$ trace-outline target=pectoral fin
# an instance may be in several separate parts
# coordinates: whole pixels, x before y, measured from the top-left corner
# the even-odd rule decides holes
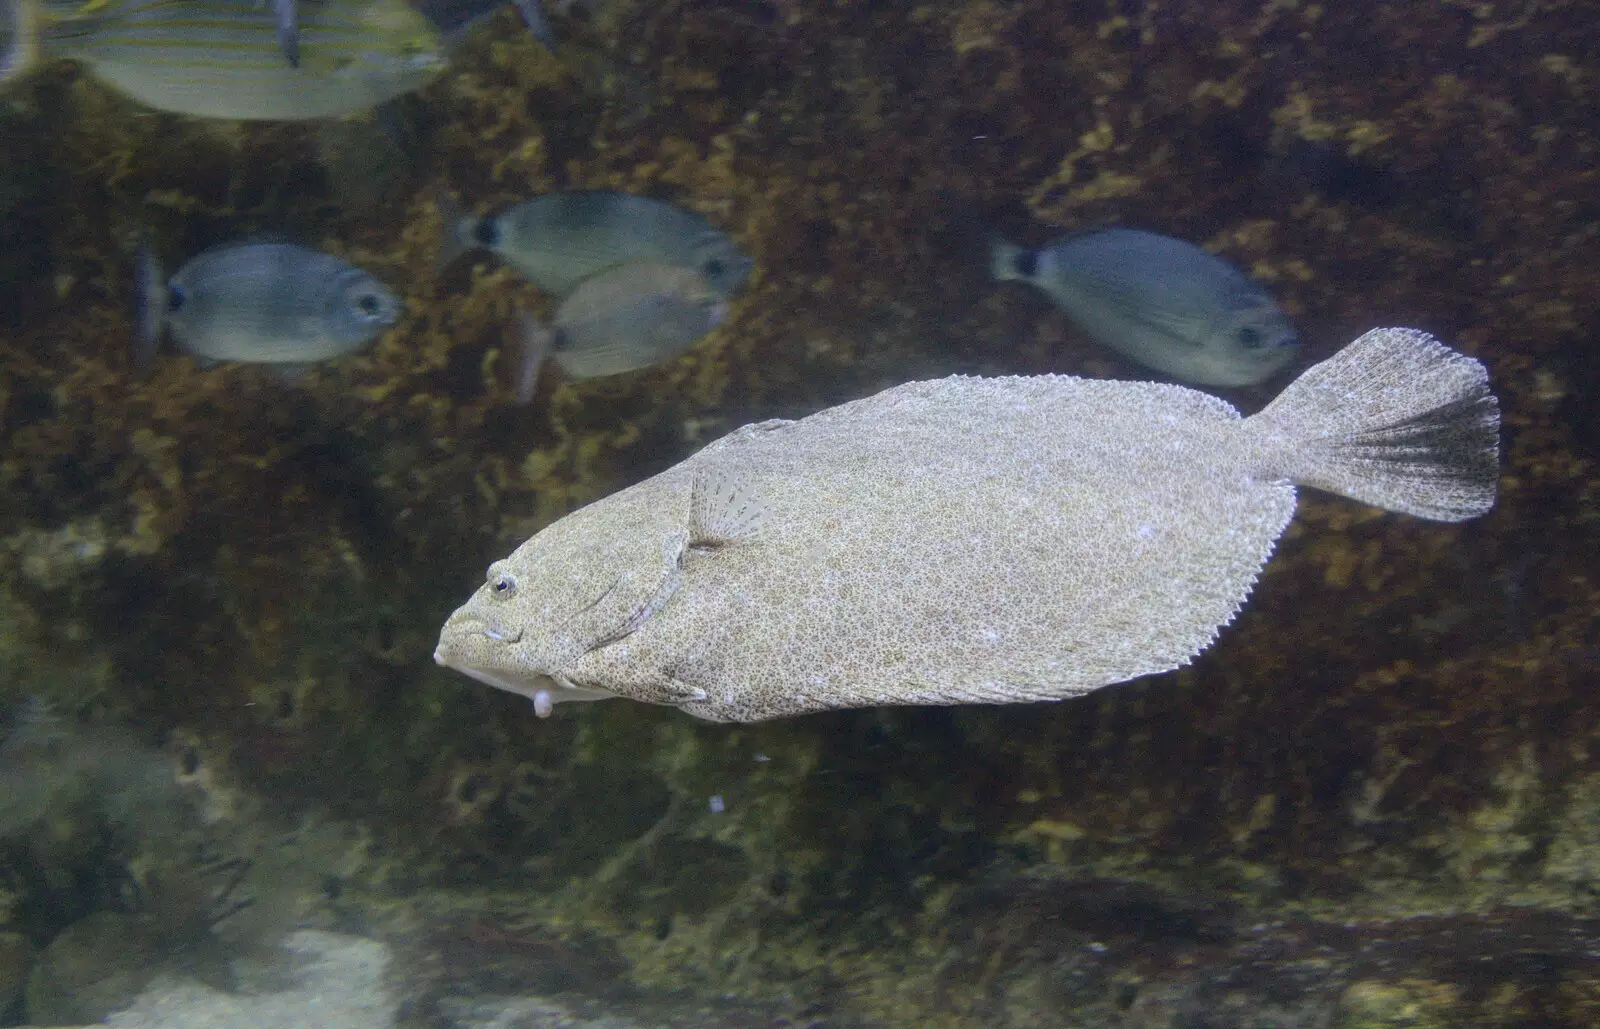
[[[737,471],[713,465],[696,471],[691,489],[689,517],[689,545],[693,547],[716,548],[750,539],[759,533],[769,512],[748,477]]]
[[[660,685],[667,698],[667,703],[678,704],[697,702],[705,700],[709,694],[702,688],[694,686],[675,677],[668,675],[663,678]]]

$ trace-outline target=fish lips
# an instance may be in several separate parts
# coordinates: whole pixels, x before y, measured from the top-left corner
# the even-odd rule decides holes
[[[605,689],[578,685],[551,671],[529,667],[525,648],[520,646],[523,634],[521,628],[507,629],[470,616],[465,618],[454,617],[446,624],[434,653],[435,663],[452,669],[486,685],[529,698],[534,702],[536,712],[541,718],[548,717],[556,703],[609,699],[616,695]]]
[[[437,664],[457,670],[487,683],[509,689],[517,688],[487,677],[495,674],[492,670],[500,666],[521,664],[508,651],[522,641],[523,628],[499,625],[474,616],[464,616],[459,613],[448,620],[443,628],[434,655]]]

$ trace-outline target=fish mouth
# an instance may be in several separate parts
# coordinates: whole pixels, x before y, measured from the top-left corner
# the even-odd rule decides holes
[[[472,641],[482,639],[484,634],[475,630],[465,641],[469,645],[463,648],[461,636],[449,641],[442,639],[434,653],[435,663],[461,673],[485,685],[529,698],[534,704],[536,714],[541,718],[549,717],[556,703],[594,701],[616,697],[611,691],[595,687],[579,686],[561,675],[507,670],[486,662],[473,661]]]
[[[433,656],[438,665],[455,669],[474,676],[472,669],[484,663],[484,659],[497,650],[513,646],[522,640],[524,633],[521,626],[510,627],[499,625],[476,618],[458,620],[453,619],[444,626]]]
[[[486,619],[479,615],[473,615],[463,618],[452,618],[445,626],[443,635],[451,635],[468,639],[478,635],[494,642],[510,645],[521,641],[525,632],[521,625],[508,626]]]

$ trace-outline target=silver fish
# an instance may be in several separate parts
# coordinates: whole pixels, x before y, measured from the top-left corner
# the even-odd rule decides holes
[[[1144,231],[1116,228],[1063,240],[1037,250],[1026,250],[1001,240],[992,243],[990,268],[996,280],[1022,280],[1044,292],[1081,327],[1105,345],[1146,366],[1189,383],[1218,386],[1242,386],[1260,383],[1284,367],[1296,353],[1299,337],[1266,290],[1229,263],[1185,241]]]
[[[341,356],[362,347],[398,319],[400,300],[373,276],[333,255],[286,243],[237,243],[211,248],[194,257],[166,281],[148,244],[141,248],[136,289],[138,333],[135,352],[136,366],[148,367],[164,329],[168,329],[185,350],[208,360],[301,365]]]
[[[618,374],[648,367],[682,353],[725,319],[728,305],[696,269],[654,262],[632,262],[603,270],[580,283],[561,303],[548,327],[525,315],[522,320],[522,359],[518,375],[517,401],[528,404],[534,396],[539,370],[547,357],[552,359],[571,377],[582,379]]]
[[[1235,616],[1295,510],[1297,483],[1428,519],[1457,522],[1487,512],[1496,496],[1498,407],[1482,365],[1411,329],[1378,329],[1301,375],[1260,413],[1247,419],[1216,397],[1175,385],[1048,376],[917,381],[795,421],[765,421],[735,431],[663,473],[567,515],[488,568],[487,582],[444,624],[434,659],[485,683],[530,697],[541,716],[561,702],[621,697],[673,706],[707,721],[749,721],[860,705],[1052,701],[1187,664]]]
[[[17,77],[51,56],[78,60],[108,85],[151,108],[186,115],[226,119],[287,120],[340,116],[360,112],[422,86],[445,67],[444,43],[436,30],[403,0],[296,0],[297,22],[295,61],[286,62],[281,16],[268,20],[252,0],[107,0],[93,11],[65,18],[40,13],[39,0],[5,0],[19,29],[0,80]]]
[[[459,215],[447,199],[440,198],[446,225],[440,260],[441,267],[468,250],[483,248],[493,251],[544,290],[561,297],[595,272],[624,262],[652,261],[694,268],[725,298],[741,287],[750,274],[753,262],[739,251],[730,238],[697,215],[667,203],[642,196],[606,191],[576,191],[541,195],[484,218]]]

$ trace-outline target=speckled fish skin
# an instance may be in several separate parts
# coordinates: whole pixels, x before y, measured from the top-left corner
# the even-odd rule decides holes
[[[146,272],[149,296],[141,297],[143,335],[141,363],[147,362],[163,327],[190,353],[213,360],[258,363],[301,364],[337,358],[367,344],[399,317],[400,301],[375,277],[333,255],[287,243],[239,243],[209,249],[189,261],[161,286],[158,272]]]
[[[1496,494],[1498,408],[1482,365],[1411,329],[1373,330],[1293,382],[1263,412],[1246,419],[1222,400],[1176,385],[1050,377],[918,381],[793,422],[767,422],[739,429],[665,472],[566,516],[490,567],[487,582],[443,627],[435,660],[493,685],[529,696],[542,716],[560,702],[614,696],[673,706],[708,721],[749,721],[853,706],[1057,700],[1182,665],[1210,645],[1239,609],[1293,513],[1298,483],[1425,518],[1455,522],[1487,512]]]
[[[739,289],[750,275],[752,263],[727,236],[693,213],[652,198],[609,191],[575,191],[541,195],[484,218],[461,217],[448,227],[442,261],[447,262],[468,249],[483,248],[491,250],[545,291],[562,297],[574,289],[578,283],[604,269],[627,262],[652,261],[697,269],[724,299]]]
[[[444,40],[425,18],[403,0],[296,0],[292,38],[286,34],[282,4],[271,14],[255,0],[110,0],[87,15],[37,17],[39,0],[7,0],[26,20],[33,37],[0,74],[0,79],[19,76],[46,57],[64,57],[82,61],[101,81],[150,108],[189,116],[241,120],[298,120],[348,115],[364,111],[424,85],[445,67]]]
[[[1081,327],[1105,345],[1146,366],[1192,384],[1232,387],[1261,383],[1287,365],[1299,348],[1294,328],[1265,289],[1228,262],[1186,241],[1139,230],[1116,228],[1066,239],[1037,250],[1026,250],[1004,242],[995,242],[991,255],[992,273],[997,280],[1022,280],[1044,292]]]

